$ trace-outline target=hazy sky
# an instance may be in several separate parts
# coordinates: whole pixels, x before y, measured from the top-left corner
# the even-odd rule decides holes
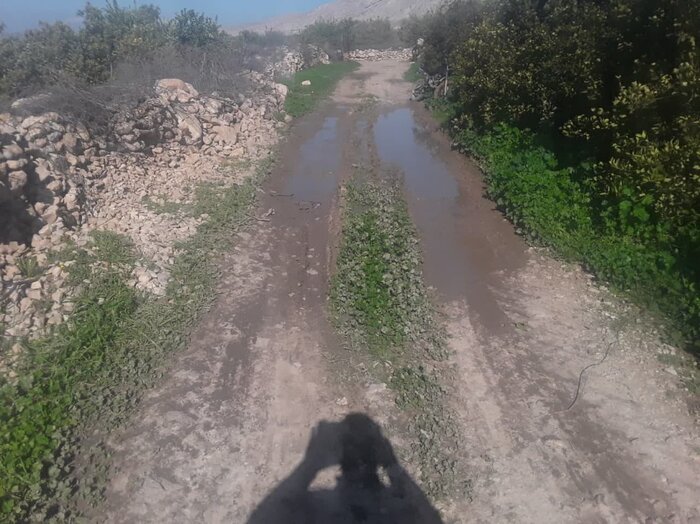
[[[253,21],[257,21],[280,14],[306,11],[329,0],[139,0],[137,4],[154,4],[159,5],[164,16],[168,17],[184,8],[191,8],[213,17],[218,16],[219,22],[225,26],[233,26]],[[86,0],[0,0],[0,21],[5,24],[8,31],[15,32],[34,27],[41,21],[51,22],[60,20],[75,24],[78,20],[75,13],[85,5]],[[133,4],[135,0],[121,0],[119,5],[126,6]],[[96,6],[104,6],[105,0],[94,0],[90,3]]]

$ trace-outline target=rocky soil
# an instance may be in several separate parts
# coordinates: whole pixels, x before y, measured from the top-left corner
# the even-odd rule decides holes
[[[250,92],[233,99],[213,93],[206,96],[197,92],[191,85],[177,79],[163,79],[156,84],[151,95],[135,106],[113,113],[107,134],[92,134],[85,125],[53,112],[23,118],[9,114],[0,114],[0,276],[3,286],[0,295],[0,324],[6,344],[21,337],[37,337],[66,320],[72,309],[74,292],[67,284],[67,267],[72,261],[56,261],[56,253],[71,245],[86,246],[91,230],[108,230],[128,236],[140,257],[133,274],[133,284],[139,289],[157,294],[163,292],[168,279],[168,268],[175,254],[175,243],[192,235],[201,219],[177,211],[193,204],[196,188],[204,184],[231,184],[237,182],[230,165],[251,163],[268,151],[277,139],[278,129],[285,127],[283,110],[287,87],[270,81],[267,75],[249,73]]]

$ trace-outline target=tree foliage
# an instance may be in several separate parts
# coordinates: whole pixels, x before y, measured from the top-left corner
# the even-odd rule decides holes
[[[90,84],[98,84],[112,79],[118,66],[126,62],[145,62],[162,53],[163,49],[170,47],[178,49],[181,53],[190,54],[191,50],[225,46],[232,43],[233,39],[224,35],[216,21],[192,10],[183,10],[171,20],[163,20],[158,7],[151,5],[137,5],[127,8],[121,7],[116,0],[108,0],[105,6],[100,8],[88,3],[78,14],[82,19],[82,25],[77,31],[63,23],[45,24],[20,36],[4,35],[0,30],[0,96],[19,96],[57,83],[59,78],[69,76],[78,81]]]
[[[404,40],[426,39],[421,58],[425,71],[443,74],[449,65],[451,73],[450,103],[459,128],[470,132],[460,134],[462,141],[474,140],[479,134],[492,136],[494,129],[529,129],[539,144],[545,144],[566,169],[557,170],[557,184],[543,174],[538,185],[521,186],[507,182],[501,200],[519,208],[520,191],[539,192],[526,201],[532,204],[549,200],[541,191],[556,192],[561,202],[561,177],[567,177],[586,195],[588,219],[600,238],[618,238],[616,242],[581,242],[579,254],[594,263],[598,271],[632,288],[635,278],[650,288],[661,282],[655,301],[669,303],[668,312],[675,308],[696,340],[700,332],[698,304],[700,241],[700,57],[697,40],[700,33],[700,3],[671,0],[500,0],[483,4],[460,0],[423,18],[410,20],[401,28]],[[626,252],[629,260],[610,254],[619,252],[618,245],[638,246]],[[538,218],[556,217],[552,207],[538,210]],[[502,168],[499,180],[505,181],[516,173]],[[529,224],[532,229],[543,229],[544,221]],[[537,180],[537,170],[527,169],[531,180]],[[569,222],[570,232],[578,226]],[[516,147],[509,148],[511,158]]]
[[[169,22],[169,35],[175,43],[185,46],[201,47],[205,47],[216,43],[222,39],[221,29],[215,20],[197,12],[191,9],[184,9]]]

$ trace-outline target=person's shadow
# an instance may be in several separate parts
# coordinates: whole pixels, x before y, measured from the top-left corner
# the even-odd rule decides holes
[[[398,462],[390,443],[383,435],[379,426],[365,414],[351,414],[339,423],[322,422],[314,429],[304,458],[300,465],[264,499],[249,519],[248,524],[342,524],[346,523],[397,524],[442,524],[441,518],[426,496]],[[337,486],[331,490],[310,490],[311,484],[320,471],[340,464],[342,474],[337,480]],[[384,470],[384,482],[380,476],[379,468]]]

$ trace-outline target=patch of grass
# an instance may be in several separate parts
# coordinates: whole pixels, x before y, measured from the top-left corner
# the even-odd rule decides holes
[[[187,213],[190,207],[186,204],[169,201],[163,198],[152,199],[144,196],[143,203],[146,208],[156,214],[165,214],[176,215],[182,213]]]
[[[34,279],[39,277],[43,272],[36,258],[31,256],[25,256],[20,258],[17,262],[17,266],[23,278],[28,279]]]
[[[284,82],[290,88],[285,105],[286,112],[295,118],[313,111],[321,101],[328,97],[333,91],[339,80],[344,76],[356,70],[360,65],[355,62],[337,62],[329,64],[324,64],[296,73],[292,79]],[[306,81],[310,81],[312,85],[306,86],[301,84]]]
[[[165,297],[157,299],[141,295],[127,284],[129,269],[125,264],[135,258],[123,238],[110,233],[95,232],[88,250],[76,250],[83,258],[69,267],[79,267],[81,275],[88,272],[70,322],[61,326],[48,338],[30,343],[16,371],[17,380],[0,375],[0,492],[0,520],[18,521],[43,520],[71,521],[79,518],[80,508],[100,501],[107,476],[109,456],[105,443],[110,433],[128,419],[145,389],[155,384],[170,356],[186,344],[188,333],[212,299],[217,274],[215,263],[218,254],[228,247],[234,229],[246,222],[250,207],[254,203],[257,184],[271,166],[262,164],[254,180],[200,196],[217,202],[198,202],[211,213],[193,237],[180,245]]]
[[[363,182],[348,185],[346,196],[349,210],[345,218],[342,244],[337,263],[337,271],[332,283],[331,297],[335,316],[344,332],[361,347],[368,347],[379,356],[387,356],[392,348],[400,347],[407,342],[417,343],[433,332],[431,308],[422,279],[421,260],[417,245],[417,236],[397,184]],[[428,336],[428,342],[442,346],[436,338]]]
[[[111,231],[106,231],[98,230],[90,233],[92,243],[92,247],[97,260],[115,266],[132,266],[136,260],[133,243],[125,236]]]
[[[346,338],[351,349],[370,354],[383,364],[372,369],[393,371],[379,379],[388,383],[396,395],[396,403],[407,415],[414,438],[409,458],[419,468],[419,480],[426,492],[439,499],[455,488],[455,461],[453,457],[457,441],[450,414],[445,406],[445,391],[440,387],[441,365],[447,354],[444,331],[436,320],[436,315],[423,282],[417,234],[412,224],[398,184],[390,182],[366,182],[353,182],[347,189],[347,205],[336,271],[331,283],[331,312],[335,325]]]
[[[404,80],[411,83],[415,83],[421,80],[423,77],[420,70],[420,66],[418,63],[414,62],[404,74]]]
[[[426,105],[430,110],[434,117],[443,128],[448,126],[448,124],[455,118],[455,108],[450,102],[444,99],[439,99],[431,98],[426,101]]]

